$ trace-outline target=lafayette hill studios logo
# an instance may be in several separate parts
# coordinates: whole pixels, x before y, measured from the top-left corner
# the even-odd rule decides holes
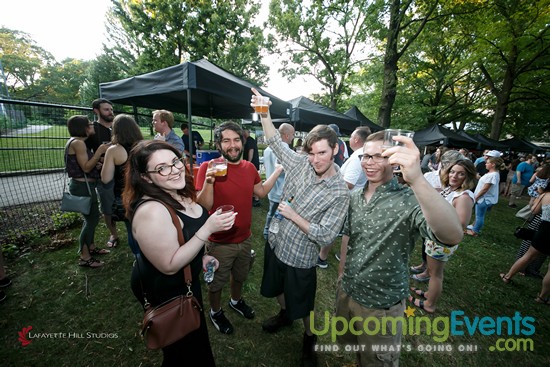
[[[27,336],[32,329],[33,329],[32,326],[27,326],[29,327],[22,327],[24,328],[20,331],[18,333],[19,336],[18,341],[21,342],[22,347],[25,347],[32,343],[32,340],[27,339]]]

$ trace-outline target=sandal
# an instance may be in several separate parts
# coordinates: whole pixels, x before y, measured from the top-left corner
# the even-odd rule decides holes
[[[466,234],[473,237],[477,237],[478,235],[477,233],[470,229],[468,229],[465,231],[465,235]]]
[[[539,294],[534,301],[541,304],[550,305],[550,298],[545,298],[547,299],[542,298]]]
[[[113,248],[117,246],[119,238],[114,238],[110,237],[106,244],[108,248]]]
[[[417,281],[420,282],[428,282],[430,280],[430,276],[421,278],[420,276],[419,278],[417,274],[415,274],[411,275],[411,277],[412,279]]]
[[[109,254],[110,252],[109,250],[96,247],[93,247],[95,248],[89,250],[89,251],[92,256],[97,255],[102,255]]]
[[[414,306],[423,310],[427,313],[432,314],[436,311],[430,311],[425,308],[425,302],[416,298],[414,298],[411,296],[409,296],[408,299]]]
[[[410,270],[411,273],[418,274],[424,272],[426,269],[426,267],[421,265],[417,266],[411,266],[409,270]]]
[[[417,295],[421,297],[426,298],[425,293],[427,293],[418,288],[414,287],[410,287],[410,290],[416,294]]]
[[[511,283],[512,281],[512,279],[511,279],[505,276],[507,275],[503,273],[500,273],[500,276],[503,282],[507,284]]]
[[[91,258],[87,260],[80,258],[79,261],[79,266],[84,267],[94,268],[98,268],[104,265],[104,263],[92,257]]]

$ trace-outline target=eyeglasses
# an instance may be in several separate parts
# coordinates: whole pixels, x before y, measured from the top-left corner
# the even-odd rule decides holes
[[[382,162],[386,159],[388,159],[388,157],[381,156],[380,154],[372,155],[365,154],[362,154],[358,155],[359,160],[363,162],[368,162],[368,160],[372,158],[373,162],[377,163],[381,163]]]
[[[175,169],[180,170],[184,167],[184,157],[177,159],[173,160],[173,164],[169,165],[165,165],[161,166],[154,170],[150,171],[146,171],[146,173],[156,173],[162,176],[167,176],[173,173],[173,168],[177,168]]]

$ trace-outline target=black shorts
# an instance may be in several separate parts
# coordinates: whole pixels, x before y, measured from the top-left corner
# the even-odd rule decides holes
[[[316,287],[316,266],[308,269],[295,268],[285,264],[278,259],[268,243],[266,241],[264,255],[264,270],[260,292],[265,297],[272,298],[284,293],[286,308],[286,314],[292,320],[300,319],[310,315],[310,311],[314,310]]]

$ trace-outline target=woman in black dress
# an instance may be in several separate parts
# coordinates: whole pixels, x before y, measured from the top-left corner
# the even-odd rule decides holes
[[[166,142],[153,140],[137,143],[131,151],[127,166],[123,201],[132,224],[132,232],[141,252],[136,255],[136,264],[133,269],[131,283],[133,292],[140,302],[144,305],[144,292],[150,305],[156,306],[178,295],[188,293],[184,281],[183,268],[190,263],[193,280],[191,290],[202,305],[202,298],[199,280],[201,272],[209,261],[214,260],[218,266],[217,260],[204,253],[204,241],[214,232],[230,229],[234,222],[236,213],[221,214],[217,213],[209,217],[207,211],[197,203],[193,179],[186,168],[179,151]],[[162,366],[184,366],[189,361],[201,361],[200,366],[215,366],[210,344],[204,314],[201,312],[201,327],[178,341],[162,349],[164,357]],[[175,209],[182,225],[185,244],[180,247],[177,234],[169,212],[165,204]]]

